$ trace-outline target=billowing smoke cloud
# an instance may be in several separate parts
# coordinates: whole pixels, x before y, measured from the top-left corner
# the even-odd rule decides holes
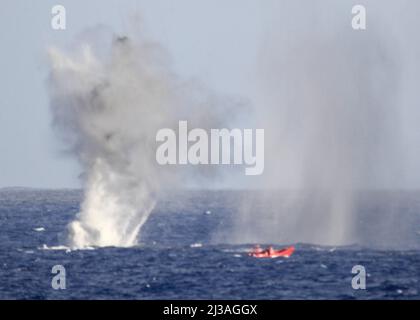
[[[160,188],[159,172],[154,164],[154,133],[170,118],[173,106],[179,101],[172,76],[160,58],[160,47],[149,44],[137,45],[127,38],[115,38],[111,46],[111,53],[101,60],[96,56],[89,44],[85,44],[77,57],[71,57],[55,49],[50,50],[52,64],[51,79],[51,98],[55,124],[62,132],[73,153],[77,156],[85,171],[86,194],[81,210],[76,220],[69,225],[69,245],[73,247],[98,246],[129,246],[135,243],[139,230],[155,205],[154,193]]]
[[[166,52],[158,45],[141,37],[114,37],[109,46],[102,45],[96,53],[90,37],[101,34],[95,31],[90,36],[82,37],[84,41],[73,54],[62,52],[54,48],[50,50],[51,64],[50,89],[54,124],[69,148],[70,153],[77,157],[83,169],[85,195],[79,215],[68,227],[69,243],[70,247],[105,246],[131,246],[136,244],[139,232],[155,205],[157,192],[162,188],[173,186],[179,177],[179,170],[172,170],[158,166],[155,159],[157,131],[162,128],[178,126],[178,120],[188,120],[190,124],[205,128],[222,124],[220,109],[223,103],[210,95],[198,86],[181,82],[171,71]]]
[[[265,29],[259,61],[259,90],[257,119],[258,127],[266,128],[266,172],[259,185],[290,191],[262,192],[247,195],[234,222],[234,230],[228,238],[235,242],[302,242],[340,245],[360,242],[358,231],[353,228],[360,217],[357,213],[360,193],[367,189],[397,189],[404,185],[408,173],[403,171],[406,159],[407,144],[403,134],[403,110],[407,111],[407,102],[419,101],[414,92],[402,92],[402,78],[414,70],[418,70],[419,64],[408,58],[411,52],[418,51],[411,33],[414,27],[404,23],[401,9],[380,1],[367,3],[367,31],[354,31],[351,26],[351,9],[354,3],[350,1],[280,1],[273,11],[272,23]],[[392,224],[384,223],[387,217],[385,211],[381,217],[383,227],[392,228]],[[409,11],[419,6],[415,5],[404,7]],[[411,109],[410,114],[418,114]]]

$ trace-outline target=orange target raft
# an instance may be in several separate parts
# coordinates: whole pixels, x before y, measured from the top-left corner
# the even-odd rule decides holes
[[[259,249],[251,251],[249,255],[256,258],[272,258],[283,257],[288,258],[294,253],[295,249],[293,246],[291,246],[279,250],[275,250],[271,248],[264,250]]]

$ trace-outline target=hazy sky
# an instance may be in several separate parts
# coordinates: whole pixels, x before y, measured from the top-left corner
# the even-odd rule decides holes
[[[48,1],[4,0],[0,6],[0,38],[1,42],[0,67],[0,186],[63,187],[78,187],[80,170],[74,159],[60,153],[61,146],[52,129],[46,82],[48,74],[48,63],[46,50],[51,44],[62,48],[74,41],[75,37],[87,28],[103,25],[120,34],[130,28],[129,18],[139,13],[144,20],[143,25],[148,36],[160,42],[170,53],[175,71],[185,79],[196,77],[211,89],[224,94],[243,97],[256,105],[265,100],[258,98],[256,78],[260,48],[266,46],[264,33],[274,26],[268,22],[278,11],[285,23],[293,23],[293,16],[289,17],[286,10],[292,6],[283,6],[283,2],[275,1],[240,0],[215,0],[141,1],[91,0]],[[391,37],[395,37],[395,47],[402,60],[396,60],[397,67],[405,63],[401,78],[402,96],[400,101],[406,112],[402,112],[407,130],[403,133],[404,163],[397,186],[419,187],[418,171],[420,131],[416,128],[420,118],[417,106],[419,100],[416,95],[419,78],[418,18],[420,14],[418,1],[342,1],[338,6],[336,1],[319,1],[324,17],[341,15],[350,19],[342,23],[350,25],[351,4],[367,3],[369,24],[369,14],[388,20],[384,27]],[[51,30],[51,7],[57,4],[64,5],[67,11],[67,30]],[[328,20],[324,20],[324,27],[329,29]],[[299,32],[299,23],[293,26]],[[333,7],[338,11],[329,11]]]
[[[255,57],[257,38],[261,18],[258,3],[254,1],[196,1],[192,0],[170,1],[92,1],[47,1],[7,0],[1,2],[0,19],[1,56],[0,63],[0,156],[0,186],[65,187],[79,186],[78,176],[80,172],[75,160],[60,153],[60,141],[54,137],[54,132],[51,128],[51,121],[46,83],[49,68],[45,50],[49,45],[64,46],[72,41],[76,35],[89,27],[106,25],[119,34],[130,28],[129,17],[141,12],[147,34],[162,43],[169,51],[173,59],[173,66],[178,73],[186,77],[199,77],[204,83],[220,92],[238,94],[251,93],[253,86],[249,79]],[[58,31],[51,28],[51,7],[56,4],[64,5],[67,12],[67,29]]]

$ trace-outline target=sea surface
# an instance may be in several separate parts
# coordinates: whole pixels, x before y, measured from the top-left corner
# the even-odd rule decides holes
[[[66,225],[73,220],[79,208],[83,193],[77,190],[55,190],[1,189],[0,194],[0,299],[420,299],[420,293],[420,242],[419,195],[402,193],[370,197],[362,206],[371,212],[371,228],[365,223],[365,240],[374,239],[378,231],[385,232],[377,223],[381,206],[389,207],[386,201],[400,204],[398,219],[405,221],[403,229],[397,222],[389,231],[389,239],[399,239],[402,231],[405,236],[397,247],[365,243],[340,247],[295,243],[296,251],[290,258],[260,259],[249,257],[246,253],[254,243],[242,243],[234,244],[216,240],[215,235],[232,224],[233,205],[240,192],[202,191],[163,197],[144,226],[137,246],[129,248],[93,248],[89,250],[69,250],[65,247]],[[352,289],[352,268],[355,264],[364,266],[367,274],[365,291]],[[63,265],[66,271],[66,290],[56,290],[51,287],[53,265]],[[279,248],[289,243],[271,243]]]

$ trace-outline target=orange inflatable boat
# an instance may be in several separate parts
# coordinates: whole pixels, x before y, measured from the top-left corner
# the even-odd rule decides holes
[[[250,256],[258,258],[272,258],[283,257],[287,258],[291,256],[294,252],[295,250],[294,246],[290,246],[279,250],[275,250],[271,247],[267,248],[268,249],[263,250],[258,247],[252,250],[249,254]]]

